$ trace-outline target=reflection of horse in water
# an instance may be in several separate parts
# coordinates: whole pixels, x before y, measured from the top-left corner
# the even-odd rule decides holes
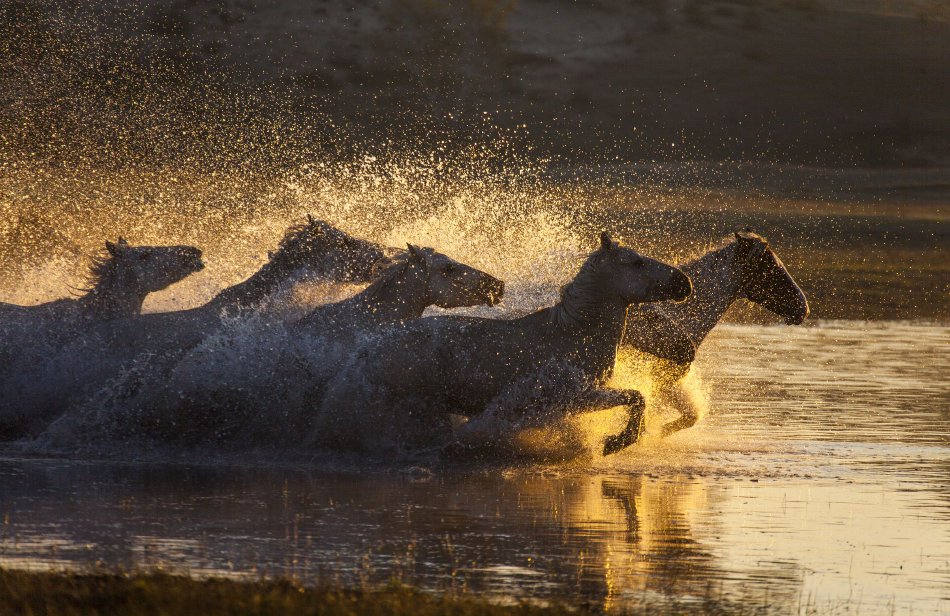
[[[547,559],[547,570],[539,568],[545,579],[558,579],[577,586],[560,591],[595,601],[597,611],[631,613],[743,613],[751,606],[772,605],[794,605],[801,587],[800,565],[794,561],[749,563],[735,558],[730,542],[723,541],[730,530],[722,526],[729,520],[720,513],[732,494],[728,488],[713,480],[671,469],[659,476],[648,476],[644,471],[661,469],[650,466],[605,474],[583,474],[551,477],[516,473],[505,483],[505,498],[492,499],[479,511],[471,511],[471,519],[500,514],[506,520],[529,519],[531,526],[520,535],[537,540],[541,545],[518,546],[522,552],[557,550],[544,542],[555,536],[566,557]],[[454,507],[468,512],[478,505],[459,500]],[[567,565],[575,565],[582,570],[573,575]],[[757,578],[755,585],[746,583],[750,574]],[[572,558],[580,551],[583,559]]]
[[[598,250],[590,255],[572,282],[565,286],[558,304],[521,318],[509,320],[449,317],[422,318],[387,332],[355,353],[356,358],[330,385],[315,422],[314,440],[338,447],[372,449],[385,444],[386,437],[413,444],[416,438],[444,437],[451,414],[471,417],[460,433],[463,440],[482,440],[534,422],[546,422],[553,413],[627,406],[630,418],[622,432],[606,440],[605,453],[613,453],[636,441],[642,427],[643,399],[637,391],[605,389],[604,384],[611,374],[630,303],[684,299],[690,294],[690,279],[678,269],[616,244],[604,233]]]
[[[51,427],[50,434],[62,444],[72,439],[88,439],[142,437],[180,445],[219,443],[229,446],[285,444],[298,430],[294,419],[309,416],[309,395],[320,390],[329,376],[338,367],[342,348],[359,335],[389,323],[420,317],[430,304],[446,308],[496,304],[505,292],[502,281],[434,250],[410,245],[403,259],[387,268],[374,283],[349,299],[318,307],[294,324],[236,320],[217,335],[210,336],[167,371],[151,363],[143,376],[131,372],[118,388],[114,383]],[[265,410],[274,408],[281,409],[279,422]],[[111,414],[110,421],[102,422],[106,414]]]
[[[680,418],[663,426],[664,436],[694,425],[699,416],[689,403],[681,382],[694,358],[694,352],[734,302],[742,297],[758,304],[783,318],[787,324],[799,324],[807,317],[809,310],[807,298],[765,239],[747,230],[735,233],[733,238],[724,245],[681,267],[693,281],[693,293],[687,301],[677,304],[632,307],[623,343],[665,361],[654,364],[660,396],[673,403],[682,413]]]

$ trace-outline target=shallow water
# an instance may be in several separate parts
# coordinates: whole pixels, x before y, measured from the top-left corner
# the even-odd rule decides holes
[[[950,614],[950,326],[907,323],[821,322],[807,327],[725,326],[715,331],[702,350],[690,384],[710,406],[699,426],[665,441],[650,439],[619,456],[558,465],[511,468],[360,469],[332,467],[123,464],[26,458],[9,451],[0,459],[0,566],[37,568],[99,564],[127,567],[160,566],[202,575],[332,577],[348,584],[384,581],[394,576],[428,589],[468,588],[503,598],[559,598],[608,610],[643,604],[783,613],[830,612]]]

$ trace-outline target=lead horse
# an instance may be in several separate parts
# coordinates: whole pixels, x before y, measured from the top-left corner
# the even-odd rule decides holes
[[[694,426],[699,415],[686,400],[681,383],[700,345],[733,303],[743,298],[760,305],[784,319],[787,325],[801,324],[810,313],[807,298],[765,238],[747,229],[737,232],[719,248],[681,266],[693,281],[694,291],[688,301],[671,305],[639,306],[631,308],[629,324],[623,339],[624,344],[671,363],[657,362],[654,370],[660,396],[674,403],[681,412],[680,418],[663,425],[663,436]]]
[[[491,437],[497,426],[529,423],[534,415],[545,422],[553,405],[566,412],[627,406],[629,418],[622,432],[606,439],[604,454],[615,453],[636,441],[642,428],[644,400],[637,390],[606,389],[605,384],[613,371],[617,348],[622,337],[628,305],[642,302],[686,299],[691,291],[690,279],[679,269],[615,244],[605,232],[599,248],[588,257],[576,277],[563,288],[559,303],[518,319],[502,320],[467,317],[432,317],[415,320],[386,332],[357,350],[351,363],[332,380],[315,416],[311,443],[353,449],[380,448],[388,435],[396,448],[427,446],[432,435],[445,437],[453,414],[471,417],[459,435],[468,441]],[[523,404],[526,397],[534,397],[535,404]]]

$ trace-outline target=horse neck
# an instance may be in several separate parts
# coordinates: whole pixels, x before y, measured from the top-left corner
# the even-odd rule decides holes
[[[696,260],[680,267],[692,280],[693,290],[689,299],[683,303],[663,305],[663,312],[674,319],[686,332],[697,347],[719,321],[734,301],[739,298],[741,284],[734,264],[736,256],[737,243],[733,241],[722,248],[710,252]]]
[[[609,298],[597,293],[599,285],[583,272],[563,290],[561,301],[550,309],[552,322],[560,331],[578,342],[580,346],[576,350],[580,359],[588,370],[597,373],[598,377],[608,376],[614,365],[617,349],[623,336],[626,320],[627,304],[618,298]]]
[[[282,266],[273,261],[269,261],[254,274],[242,282],[234,285],[223,290],[206,303],[204,307],[216,309],[231,307],[251,306],[257,304],[276,291],[289,280],[294,269],[286,266]]]
[[[421,317],[426,308],[431,304],[428,281],[428,272],[423,271],[407,262],[390,276],[384,276],[350,299],[357,310],[366,315],[370,319],[377,322],[392,322]]]
[[[81,313],[91,316],[103,318],[129,317],[140,314],[142,306],[149,291],[142,290],[115,270],[111,270],[101,277],[90,291],[77,300]]]

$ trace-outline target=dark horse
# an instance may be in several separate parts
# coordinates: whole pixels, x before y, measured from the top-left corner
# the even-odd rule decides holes
[[[59,299],[31,306],[0,303],[0,383],[4,376],[25,369],[72,339],[85,334],[92,326],[138,315],[147,295],[164,289],[204,267],[199,249],[191,246],[132,246],[120,237],[117,243],[105,242],[105,253],[92,258],[87,287],[80,297]]]
[[[682,413],[680,418],[665,425],[662,432],[666,435],[690,427],[698,420],[698,415],[685,400],[679,382],[687,372],[697,349],[733,303],[742,298],[758,304],[779,316],[788,324],[800,324],[810,314],[807,298],[765,239],[747,229],[736,233],[724,245],[680,267],[690,276],[695,288],[688,301],[673,305],[638,306],[630,309],[630,321],[622,343],[673,364],[659,362],[656,367],[660,395],[674,403]]]
[[[383,326],[420,317],[428,305],[450,308],[499,303],[504,293],[503,281],[429,248],[411,246],[368,287],[347,300],[320,306],[295,323],[286,323],[258,313],[231,320],[218,334],[212,335],[171,366],[148,362],[114,380],[81,404],[73,407],[48,429],[46,436],[62,445],[75,446],[97,441],[135,437],[188,446],[238,447],[252,443],[257,447],[285,443],[310,421],[313,398],[338,369],[353,341]]]
[[[390,330],[356,351],[354,360],[330,384],[315,419],[314,442],[335,447],[376,448],[387,435],[412,446],[447,424],[452,414],[471,417],[461,436],[472,440],[491,433],[495,424],[523,422],[531,414],[545,415],[553,405],[566,410],[592,410],[624,405],[630,410],[627,424],[621,433],[606,439],[604,454],[617,452],[636,441],[642,428],[644,400],[636,390],[609,390],[603,385],[611,375],[630,303],[686,299],[692,289],[689,278],[676,268],[615,244],[604,232],[600,248],[590,255],[572,282],[565,286],[558,304],[518,319],[508,320],[456,317],[421,318]],[[535,404],[524,404],[525,397],[535,395]],[[549,382],[554,388],[541,392]]]
[[[133,246],[120,237],[116,243],[105,241],[106,252],[92,258],[88,281],[89,286],[80,297],[59,299],[33,306],[23,306],[0,303],[0,319],[27,317],[55,322],[77,317],[93,320],[103,320],[134,316],[140,313],[144,301],[147,295],[164,289],[204,267],[201,250],[190,246]]]

